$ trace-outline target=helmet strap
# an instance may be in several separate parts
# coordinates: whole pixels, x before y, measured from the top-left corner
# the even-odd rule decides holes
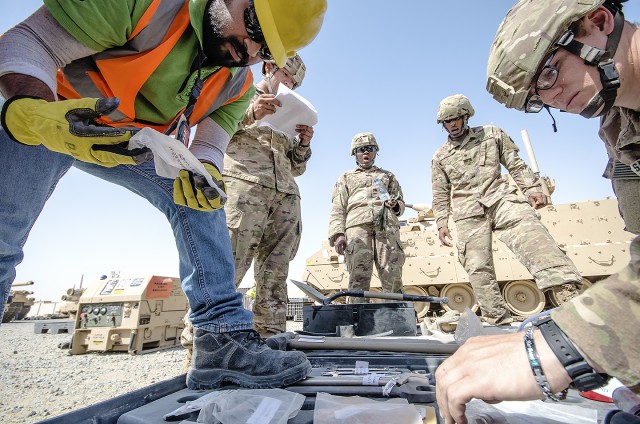
[[[584,44],[575,40],[573,32],[567,31],[560,39],[557,43],[558,46],[582,58],[587,65],[598,67],[601,82],[603,87],[601,91],[595,96],[591,100],[580,115],[586,118],[591,118],[597,116],[601,116],[610,110],[614,103],[617,95],[617,91],[620,86],[620,77],[618,72],[615,67],[615,63],[613,59],[619,43],[624,25],[624,16],[621,10],[617,10],[614,16],[614,28],[612,33],[608,37],[606,46],[604,50]],[[602,108],[602,110],[598,115],[597,111]]]

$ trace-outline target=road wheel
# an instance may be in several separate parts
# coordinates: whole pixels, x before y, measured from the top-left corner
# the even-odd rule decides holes
[[[520,316],[527,317],[534,315],[542,311],[545,305],[545,296],[533,281],[527,280],[515,280],[505,284],[502,289],[502,294],[509,310],[513,313]]]
[[[460,312],[464,312],[465,308],[469,308],[472,312],[476,312],[478,309],[477,301],[474,293],[470,285],[457,283],[459,284],[451,284],[444,286],[440,293],[440,297],[448,297],[449,302],[445,304],[443,302],[442,306],[446,311],[455,310]]]

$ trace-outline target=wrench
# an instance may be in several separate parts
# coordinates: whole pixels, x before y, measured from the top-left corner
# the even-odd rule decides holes
[[[292,386],[285,387],[286,390],[305,395],[313,395],[320,391],[334,395],[369,396],[384,397],[384,387],[378,386],[363,386],[361,379],[356,380],[347,378],[323,377],[310,377],[297,383]],[[387,396],[401,397],[406,399],[410,402],[427,403],[436,401],[436,387],[430,383],[428,378],[417,377],[410,377],[410,380],[404,382],[399,385],[394,385]],[[383,385],[394,378],[385,378],[380,381]]]

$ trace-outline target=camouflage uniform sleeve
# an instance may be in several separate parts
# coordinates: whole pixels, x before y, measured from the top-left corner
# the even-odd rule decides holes
[[[334,187],[332,195],[332,208],[329,220],[329,229],[328,233],[330,246],[332,246],[336,235],[345,233],[348,196],[346,178],[345,173],[339,177],[339,178]]]
[[[640,393],[640,350],[637,345],[640,338],[640,237],[636,237],[631,244],[631,261],[623,270],[595,284],[581,295],[564,304],[550,314],[558,325],[582,351],[598,366],[610,375],[615,377],[636,393]]]
[[[434,158],[432,161],[432,189],[433,197],[432,206],[438,229],[448,226],[448,221],[450,213],[450,200],[451,184],[444,170],[438,161]]]
[[[312,151],[310,147],[301,147],[299,139],[293,137],[287,136],[289,141],[290,149],[287,155],[290,161],[291,165],[291,171],[294,177],[302,175],[306,170],[306,165],[312,154]]]
[[[256,120],[254,115],[253,108],[253,104],[256,98],[256,96],[254,96],[251,101],[241,121],[238,126],[238,129],[242,129],[251,125],[255,123]]]
[[[499,144],[500,156],[500,161],[507,169],[522,192],[527,198],[531,193],[538,192],[542,192],[542,187],[538,177],[536,177],[531,169],[518,155],[518,148],[511,138],[502,130],[496,128],[496,138]]]
[[[390,195],[395,197],[397,202],[396,206],[392,210],[396,216],[400,216],[404,213],[405,209],[405,204],[401,187],[395,175],[391,175],[391,178],[388,190]]]

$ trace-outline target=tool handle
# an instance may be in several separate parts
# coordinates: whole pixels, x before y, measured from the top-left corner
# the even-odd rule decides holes
[[[346,296],[381,299],[404,301],[424,302],[441,303],[448,303],[448,298],[444,297],[423,296],[417,295],[412,295],[397,293],[390,293],[366,291],[342,291],[334,294],[322,302],[325,304],[331,303],[334,299],[345,296]]]

